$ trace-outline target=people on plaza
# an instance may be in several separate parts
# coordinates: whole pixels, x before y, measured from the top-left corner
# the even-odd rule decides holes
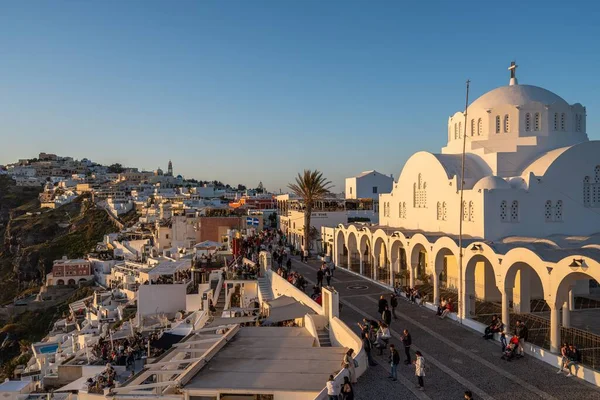
[[[356,372],[355,367],[356,369],[357,363],[353,357],[354,350],[351,347],[344,355],[342,362],[342,365],[348,365],[348,367],[350,378],[350,382],[352,383],[356,383],[357,381]]]
[[[414,363],[415,365],[415,374],[417,377],[418,382],[418,386],[420,390],[424,390],[424,379],[423,379],[425,375],[425,360],[420,351],[416,351],[416,358]]]
[[[388,326],[391,324],[392,318],[392,312],[390,311],[388,306],[385,306],[385,308],[382,314],[382,319]]]
[[[348,377],[344,377],[344,382],[342,386],[341,392],[342,400],[354,400],[354,395],[352,383]]]
[[[519,357],[523,357],[525,353],[523,344],[528,338],[528,329],[526,325],[521,321],[523,320],[517,320],[516,323],[515,334],[519,339],[517,356]]]
[[[487,327],[486,326],[485,331],[483,337],[483,338],[487,340],[493,338],[494,333],[498,333],[503,331],[504,326],[502,322],[498,316],[494,314],[491,321]]]
[[[390,297],[390,302],[392,314],[394,319],[397,319],[396,312],[396,308],[398,305],[398,297],[396,293],[394,292],[393,292]]]
[[[441,297],[440,301],[437,307],[437,311],[436,315],[441,316],[443,311],[444,311],[446,304],[447,303],[445,298],[443,297]]]
[[[519,339],[516,335],[512,337],[511,338],[507,345],[506,345],[501,358],[507,361],[512,361],[512,360],[515,356],[517,353],[518,349]]]
[[[450,313],[454,312],[454,309],[453,304],[451,299],[448,299],[446,303],[445,308],[442,312],[440,316],[441,319],[443,319],[447,317]]]
[[[391,370],[390,368],[390,374],[389,379],[390,377],[393,381],[397,381],[397,368],[400,361],[400,356],[398,352],[393,344],[391,344],[390,347],[390,355],[389,357]]]
[[[391,337],[391,333],[388,325],[384,322],[383,321],[380,325],[380,329],[377,330],[376,337],[376,344],[379,350],[379,355],[382,355],[384,350],[387,346]]]
[[[339,400],[340,389],[339,385],[335,382],[334,377],[333,375],[330,375],[326,385],[328,397],[329,397],[329,400]]]
[[[372,348],[372,344],[369,335],[369,333],[365,333],[365,335],[363,339],[362,340],[363,344],[363,348],[365,352],[367,355],[369,366],[375,366],[377,365],[374,361],[371,354]]]
[[[328,287],[331,286],[331,280],[332,276],[330,268],[325,265],[324,272],[324,274],[327,284]]]
[[[401,340],[404,347],[404,350],[406,358],[404,362],[405,364],[409,365],[411,362],[410,348],[412,344],[412,339],[410,334],[408,330],[404,328],[403,333]]]
[[[564,343],[561,349],[562,360],[561,361],[561,367],[557,373],[560,374],[564,369],[567,373],[567,377],[574,376],[571,372],[571,367],[575,366],[581,362],[581,354],[574,344],[570,344]]]
[[[379,300],[378,303],[378,313],[380,316],[388,305],[387,300],[386,300],[384,295],[381,295]]]
[[[324,271],[321,269],[320,268],[317,272],[317,286],[322,287],[323,285]]]

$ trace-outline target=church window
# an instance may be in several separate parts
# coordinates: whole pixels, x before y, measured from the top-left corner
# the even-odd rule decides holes
[[[426,201],[427,200],[426,193],[426,186],[427,188],[426,182],[423,182],[421,173],[420,175],[419,173],[417,183],[416,181],[413,185],[414,196],[413,194],[414,202],[414,208],[427,208]]]
[[[387,203],[384,202],[384,208],[383,213],[385,218],[387,215]]]
[[[475,134],[476,127],[475,124],[475,119],[471,119],[471,136],[474,136]]]
[[[525,130],[527,131],[531,131],[531,115],[530,113],[526,113],[525,120]]]
[[[583,200],[584,206],[589,207],[590,207],[591,201],[590,196],[591,188],[592,184],[590,182],[590,178],[591,177],[588,176],[584,177],[583,186]]]
[[[600,208],[600,165],[597,165],[594,169],[594,175],[593,179],[589,176],[584,177],[583,184],[583,202],[585,207]]]
[[[507,133],[509,132],[510,125],[509,124],[509,116],[507,113],[504,117],[504,132]]]
[[[554,113],[554,131],[557,131],[558,129],[558,122],[559,118],[558,113]]]
[[[447,206],[446,202],[443,202],[442,205],[442,218],[445,222],[447,219]]]
[[[508,222],[507,209],[507,201],[503,200],[500,205],[500,218],[502,222]]]
[[[553,215],[552,208],[552,201],[548,200],[547,200],[545,204],[545,221],[547,222],[551,222],[552,220]]]
[[[535,113],[534,120],[534,129],[535,131],[539,131],[540,129],[540,113]]]
[[[561,131],[565,131],[566,129],[566,115],[567,114],[563,113],[561,115],[560,125],[561,123]]]
[[[469,202],[468,213],[468,219],[469,221],[474,222],[474,205],[473,201],[471,201]]]
[[[562,200],[558,200],[556,203],[555,210],[555,221],[559,222],[562,221],[562,204],[563,206]]]
[[[518,201],[514,200],[511,205],[511,221],[514,222],[518,222],[519,218],[519,205]]]
[[[581,132],[582,130],[582,115],[580,114],[576,114],[576,130],[577,132]]]
[[[406,202],[402,202],[400,206],[400,218],[405,219],[406,219],[407,212],[406,209]]]
[[[600,165],[599,165],[597,167],[596,165],[594,172],[595,170],[595,183],[600,183]]]
[[[459,122],[458,126],[459,132],[458,131],[459,138],[462,138],[462,122]]]
[[[442,220],[442,206],[440,202],[437,202],[437,220]]]
[[[454,125],[454,135],[455,139],[458,139],[458,125],[456,122]]]
[[[495,120],[496,122],[496,130],[495,130],[497,134],[500,133],[501,124],[500,123],[500,117],[501,116],[497,115]]]
[[[483,131],[483,127],[482,120],[480,117],[478,120],[478,136],[481,136],[483,132],[481,131]]]
[[[468,216],[468,212],[467,205],[466,201],[463,201],[462,204],[462,217],[463,221],[466,221]]]

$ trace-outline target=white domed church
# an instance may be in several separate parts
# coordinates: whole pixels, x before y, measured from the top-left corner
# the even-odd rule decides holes
[[[440,153],[418,152],[407,161],[391,193],[380,195],[380,225],[341,224],[331,232],[324,232],[324,240],[332,241],[332,255],[337,265],[387,286],[398,285],[404,270],[411,286],[423,281],[433,286],[433,301],[437,301],[441,289],[458,291],[459,318],[475,318],[475,299],[502,302],[504,322],[508,322],[510,312],[529,313],[532,299],[544,300],[552,312],[552,349],[558,346],[559,310],[563,310],[562,325],[570,326],[569,313],[574,296],[589,294],[591,280],[600,281],[600,141],[589,141],[586,131],[586,108],[578,103],[570,104],[558,95],[544,88],[519,84],[516,77],[517,65],[511,63],[509,84],[489,91],[471,103],[466,110],[457,112],[448,118],[447,143]],[[463,237],[461,261],[459,243],[461,224]],[[461,178],[464,182],[463,199],[461,203]],[[463,144],[464,148],[464,177],[462,171]]]

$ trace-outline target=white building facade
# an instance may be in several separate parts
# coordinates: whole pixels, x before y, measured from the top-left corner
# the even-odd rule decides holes
[[[586,110],[580,103],[570,104],[556,94],[540,87],[518,84],[513,63],[510,84],[490,91],[471,103],[466,112],[457,112],[448,120],[448,143],[440,153],[418,152],[408,160],[391,192],[380,196],[379,214],[380,225],[341,225],[332,231],[323,230],[323,239],[332,242],[334,260],[338,265],[387,285],[397,284],[399,276],[406,274],[411,287],[419,280],[430,282],[433,287],[433,302],[438,300],[441,287],[458,291],[459,317],[468,318],[475,314],[475,299],[502,302],[503,321],[508,324],[511,303],[515,312],[528,313],[531,299],[538,298],[545,301],[550,309],[552,350],[557,350],[560,339],[559,311],[563,311],[563,326],[568,326],[573,295],[587,293],[589,279],[600,280],[600,198],[600,141],[589,141],[586,131]],[[463,140],[465,147],[464,175],[461,179]],[[462,252],[459,246],[459,235],[462,224]],[[463,200],[461,204],[461,180],[464,180]]]

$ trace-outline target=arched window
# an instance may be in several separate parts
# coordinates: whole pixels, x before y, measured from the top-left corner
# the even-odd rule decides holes
[[[514,222],[518,222],[519,220],[519,206],[518,201],[514,200],[511,205],[511,221]]]
[[[590,194],[591,190],[591,185],[590,178],[589,176],[585,176],[583,182],[583,200],[584,206],[589,207],[591,202]]]
[[[478,136],[481,136],[483,132],[483,127],[482,120],[480,117],[478,120],[478,129],[477,127]]]
[[[504,117],[504,132],[507,133],[509,132],[510,128],[509,120],[509,116],[507,113]]]
[[[535,131],[539,131],[540,129],[540,113],[535,113],[534,120],[534,129]]]
[[[563,113],[561,115],[560,125],[561,123],[561,131],[565,131],[566,129],[566,115],[567,114]]]
[[[502,222],[508,222],[507,209],[507,201],[503,200],[500,205],[500,218]]]
[[[455,139],[458,139],[458,124],[456,123],[454,123],[454,135]]]
[[[497,134],[500,133],[501,124],[500,121],[500,117],[498,114],[495,119],[496,123],[495,125],[496,127],[496,132]]]
[[[402,218],[402,202],[399,202],[398,207],[398,214],[399,218]]]
[[[531,115],[530,113],[526,113],[525,120],[525,130],[527,131],[531,131]]]
[[[437,202],[437,220],[442,220],[442,206],[440,202]]]
[[[545,204],[545,221],[547,222],[551,222],[552,220],[552,201],[548,200],[547,200]]]
[[[471,136],[474,136],[475,134],[476,127],[475,124],[475,119],[471,119]]]
[[[442,205],[442,218],[444,221],[447,220],[447,206],[446,202],[443,202]]]
[[[462,204],[462,215],[463,221],[466,221],[468,217],[467,201],[463,201]]]
[[[474,222],[474,205],[473,201],[471,201],[469,202],[468,213],[468,219],[469,221]]]
[[[594,170],[595,172],[595,183],[600,183],[600,165],[597,165]]]
[[[554,131],[557,131],[558,129],[559,114],[558,113],[554,113]]]
[[[580,114],[576,114],[576,130],[577,132],[581,132],[582,130],[582,115]]]
[[[406,219],[407,217],[406,202],[403,202],[402,208],[403,210],[403,214],[402,218]]]
[[[388,210],[387,209],[387,202],[384,202],[384,209],[383,211],[384,217],[387,217]]]
[[[556,204],[555,211],[555,221],[559,221],[558,222],[562,221],[562,210],[563,204],[562,200],[558,200]]]
[[[462,138],[462,122],[459,122],[458,126],[459,132],[458,131],[459,138]]]

